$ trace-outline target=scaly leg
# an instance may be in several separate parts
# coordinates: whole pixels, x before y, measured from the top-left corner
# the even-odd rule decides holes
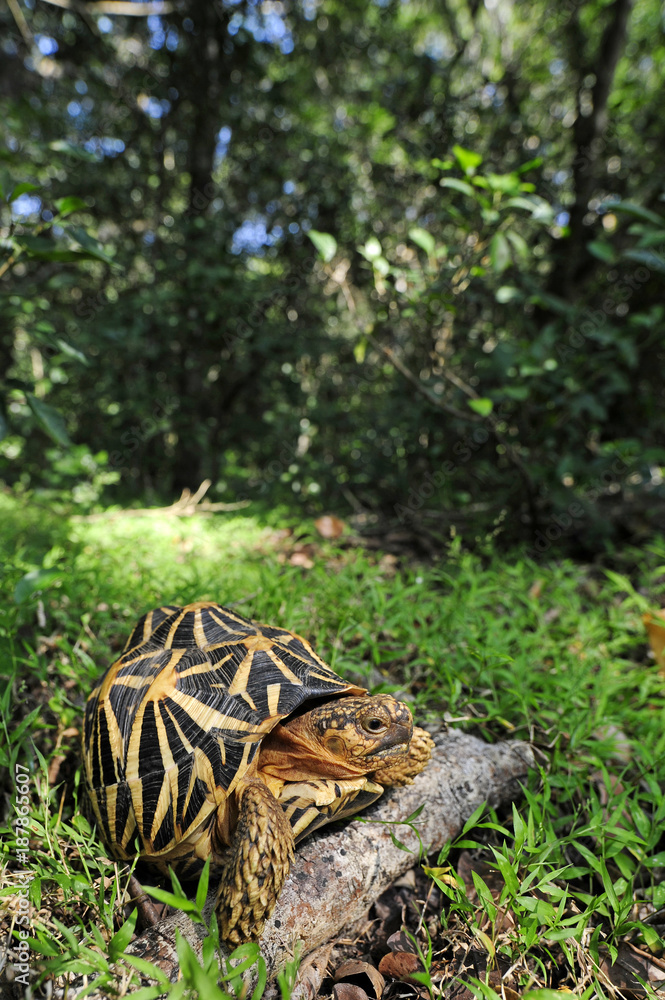
[[[372,776],[372,780],[385,787],[401,786],[411,784],[414,776],[422,771],[430,759],[434,748],[434,743],[429,734],[425,731],[418,727],[414,727],[408,754],[401,762],[384,769],[377,770]]]
[[[238,820],[217,896],[216,909],[223,939],[234,945],[259,938],[266,921],[272,912],[294,857],[294,840],[292,830],[283,810],[271,792],[261,780],[253,778],[237,791],[239,802]]]

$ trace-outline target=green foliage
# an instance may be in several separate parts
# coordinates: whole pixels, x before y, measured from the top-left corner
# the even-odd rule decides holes
[[[156,19],[112,17],[94,34],[79,13],[40,5],[26,15],[37,46],[29,55],[8,7],[1,14],[16,89],[6,96],[2,161],[2,297],[0,451],[6,482],[87,510],[111,501],[163,501],[210,478],[212,500],[250,499],[258,509],[283,503],[306,514],[361,505],[444,538],[452,521],[471,538],[497,527],[506,544],[528,535],[537,552],[565,543],[589,553],[658,514],[665,444],[662,424],[663,222],[652,152],[662,144],[664,50],[657,46],[660,6],[653,0],[635,4],[624,35],[607,3],[516,3],[506,12],[478,4],[450,6],[326,2],[320,10],[288,4],[269,16],[249,6],[195,2]],[[610,68],[600,41],[605,30],[622,58]],[[71,440],[97,469],[73,468]],[[607,108],[592,82],[608,74]]]

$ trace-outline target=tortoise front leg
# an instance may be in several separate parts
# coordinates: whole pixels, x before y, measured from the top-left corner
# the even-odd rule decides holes
[[[413,777],[422,771],[430,759],[434,748],[434,743],[429,734],[419,727],[414,727],[413,734],[409,747],[408,755],[402,761],[387,768],[378,770],[372,775],[373,781],[385,787],[391,787],[407,785],[412,783]]]
[[[234,945],[257,939],[273,910],[294,856],[294,840],[292,830],[283,810],[264,782],[258,779],[250,779],[236,793],[238,797],[238,820],[217,894],[216,909],[223,939]]]

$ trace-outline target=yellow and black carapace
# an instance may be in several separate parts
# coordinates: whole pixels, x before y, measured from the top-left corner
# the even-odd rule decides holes
[[[351,815],[377,799],[385,787],[408,783],[428,762],[433,744],[427,733],[413,727],[410,709],[389,695],[374,696],[335,675],[303,638],[282,628],[259,625],[216,603],[200,602],[183,607],[165,606],[144,614],[132,632],[119,659],[105,672],[86,705],[83,745],[87,795],[102,838],[114,856],[127,861],[137,855],[166,873],[171,866],[182,878],[196,877],[207,858],[222,872],[216,905],[223,936],[232,944],[255,939],[271,912],[288,871],[296,841],[329,821]]]

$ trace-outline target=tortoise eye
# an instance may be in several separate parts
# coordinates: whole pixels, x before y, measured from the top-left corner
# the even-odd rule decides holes
[[[362,725],[365,730],[370,733],[375,734],[385,731],[387,727],[384,721],[377,717],[371,717],[363,721]]]

